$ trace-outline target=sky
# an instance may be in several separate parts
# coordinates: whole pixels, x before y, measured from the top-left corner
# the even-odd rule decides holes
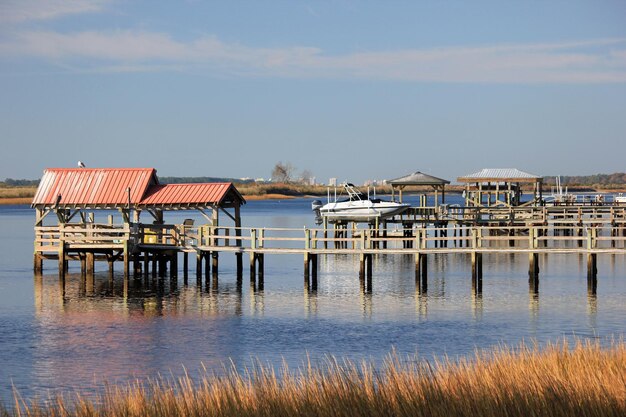
[[[160,176],[269,177],[276,162],[291,163],[296,176],[305,169],[323,183],[332,177],[353,182],[396,178],[419,170],[449,180],[487,168],[516,168],[538,175],[579,175],[626,172],[626,2],[622,1],[316,1],[242,1],[0,0],[0,179],[37,179],[46,167],[75,167],[79,159],[89,167],[155,167]]]

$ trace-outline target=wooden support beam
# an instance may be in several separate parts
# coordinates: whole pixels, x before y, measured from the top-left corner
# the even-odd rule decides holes
[[[188,285],[188,278],[189,260],[189,253],[187,252],[183,252],[183,277],[184,285]]]
[[[128,278],[129,276],[130,258],[129,245],[129,241],[126,239],[124,239],[123,255],[124,271],[124,278]]]
[[[428,285],[428,274],[427,255],[424,253],[418,253],[417,256],[418,262],[418,266],[419,288],[420,293],[426,293]]]
[[[598,280],[597,279],[597,254],[595,253],[588,253],[587,260],[587,275],[588,279]]]
[[[372,284],[373,266],[373,262],[372,260],[373,256],[372,254],[368,254],[366,261],[366,289],[368,293],[372,293]]]
[[[201,281],[202,275],[202,268],[203,254],[201,251],[197,251],[196,254],[196,277],[198,281]]]
[[[86,258],[86,253],[82,252],[84,253],[79,253],[81,268],[81,275],[86,275],[86,267],[87,263]]]
[[[589,295],[595,296],[597,292],[597,254],[588,254],[587,275],[587,287]]]
[[[170,256],[170,276],[172,280],[176,280],[178,276],[178,251],[173,251],[173,252]]]
[[[238,279],[240,279],[243,273],[243,254],[241,253],[236,253],[236,274]]]
[[[150,265],[149,254],[147,250],[145,250],[144,253],[144,269],[143,274],[146,281],[149,275],[149,267]]]
[[[250,281],[252,282],[256,282],[256,263],[257,259],[256,254],[255,252],[250,252],[249,257],[250,255],[250,261],[249,265],[250,269]]]
[[[59,275],[63,277],[64,277],[67,270],[66,266],[67,266],[65,258],[65,244],[62,240],[59,245],[58,254],[58,263]]]
[[[205,278],[205,282],[208,288],[209,281],[210,283],[211,265],[211,252],[205,252],[203,256],[204,258],[204,266],[205,270],[204,272]]]
[[[108,269],[110,274],[113,274],[114,270],[114,259],[113,254],[107,254]]]
[[[41,274],[43,270],[43,258],[40,253],[36,252],[34,254],[34,273],[37,274]]]
[[[482,277],[483,273],[482,258],[482,253],[476,252],[471,252],[472,274],[472,286],[474,294],[478,294],[482,293]]]
[[[219,252],[215,251],[213,251],[212,254],[212,270],[214,275],[218,274],[219,264]]]
[[[257,253],[258,275],[258,291],[263,291],[264,287],[264,254],[262,253]]]

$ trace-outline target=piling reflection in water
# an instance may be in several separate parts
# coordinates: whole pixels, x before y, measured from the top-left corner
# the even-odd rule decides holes
[[[360,294],[360,305],[370,305],[363,312],[369,311],[372,305],[371,297],[366,298],[362,295],[374,294],[378,297],[389,297],[412,298],[418,307],[421,300],[449,298],[446,289],[450,282],[471,283],[471,289],[468,293],[473,311],[481,310],[483,305],[483,274],[486,274],[489,287],[499,293],[508,291],[506,285],[514,281],[516,287],[520,285],[522,273],[519,269],[525,254],[484,254],[486,271],[477,276],[473,270],[469,271],[467,259],[472,254],[431,254],[426,261],[428,274],[423,280],[411,280],[414,264],[412,255],[371,255],[371,272],[357,279],[355,272],[359,262],[358,256],[346,255],[323,255],[320,262],[319,279],[311,280],[305,273],[304,288],[304,302],[307,307],[314,299],[317,311],[317,300],[320,295],[335,295],[350,296]],[[262,314],[264,307],[265,276],[250,276],[250,287],[245,291],[242,285],[243,278],[239,273],[233,281],[229,275],[223,283],[216,270],[206,279],[198,278],[195,288],[178,278],[178,274],[168,277],[143,276],[127,279],[120,275],[106,274],[69,274],[59,277],[57,286],[59,300],[52,304],[66,305],[68,301],[79,299],[92,299],[102,303],[110,302],[121,303],[129,309],[135,309],[145,300],[152,300],[149,304],[176,306],[180,300],[187,300],[190,293],[201,300],[197,306],[209,303],[211,311],[218,307],[222,300],[232,297],[238,302],[236,312],[243,314],[241,305],[244,292],[249,293],[251,312]],[[547,255],[536,255],[535,261],[536,269],[543,268],[548,280],[552,270],[568,269],[576,258],[579,270],[588,265],[583,255],[564,255],[552,254],[549,259]],[[538,275],[533,275],[532,268],[528,273],[528,295],[531,305],[537,305],[540,294],[540,280]],[[596,275],[587,279],[588,303],[596,299],[598,280]],[[619,270],[622,266],[616,267],[616,255],[606,255],[611,273]],[[36,276],[36,289],[49,280]],[[45,304],[39,301],[39,307],[43,309]],[[493,275],[501,277],[494,281]],[[455,266],[448,272],[449,265]],[[496,284],[505,286],[497,289]]]
[[[594,335],[606,327],[606,321],[599,320],[598,299],[609,298],[611,305],[609,322],[616,323],[615,313],[623,310],[611,294],[598,295],[598,288],[585,287],[587,263],[583,255],[553,255],[538,258],[542,271],[540,288],[528,275],[526,254],[484,254],[481,285],[472,282],[469,254],[433,255],[428,256],[428,285],[415,281],[413,256],[372,256],[372,282],[370,287],[358,277],[359,256],[328,255],[320,256],[317,287],[303,283],[300,262],[284,263],[284,257],[269,258],[263,281],[251,280],[249,286],[242,285],[243,277],[223,258],[221,272],[187,285],[182,278],[142,276],[136,279],[105,273],[86,275],[70,273],[60,278],[55,274],[34,277],[34,295],[38,340],[34,373],[43,387],[75,387],[78,380],[87,391],[98,381],[119,382],[138,377],[149,377],[165,370],[178,374],[180,365],[199,370],[202,363],[210,369],[218,369],[231,359],[237,363],[246,363],[255,351],[265,357],[289,356],[296,366],[306,351],[348,354],[355,351],[369,354],[371,349],[400,345],[407,352],[418,346],[432,346],[430,340],[458,339],[462,335],[466,349],[481,345],[477,340],[486,338],[492,342],[559,335],[566,331]],[[607,255],[598,261],[612,266],[603,270],[621,271],[625,259]],[[624,283],[617,276],[606,279],[601,275],[600,284],[623,289]],[[372,326],[376,329],[363,336],[363,326]],[[553,322],[576,323],[574,327],[549,324]],[[320,345],[316,338],[328,339],[328,346]],[[571,317],[587,316],[582,322]]]

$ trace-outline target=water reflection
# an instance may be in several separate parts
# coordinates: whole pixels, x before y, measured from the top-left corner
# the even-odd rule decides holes
[[[358,274],[359,260],[357,256],[320,256],[317,289],[302,279],[302,262],[295,258],[292,266],[282,258],[270,258],[264,279],[250,279],[250,286],[242,287],[242,276],[236,276],[225,261],[223,272],[189,286],[175,278],[145,278],[125,280],[122,276],[105,273],[90,276],[68,273],[64,280],[55,275],[35,276],[33,283],[36,324],[32,377],[40,388],[83,387],[87,392],[105,380],[112,383],[169,372],[180,374],[183,365],[190,369],[201,369],[200,363],[212,370],[231,360],[244,365],[253,354],[272,358],[276,364],[287,354],[293,364],[298,365],[302,352],[383,355],[393,346],[412,352],[418,347],[434,352],[444,345],[449,352],[469,352],[473,347],[532,337],[546,338],[565,333],[590,335],[607,334],[606,319],[599,320],[597,290],[585,286],[586,277],[576,266],[578,255],[542,258],[539,280],[528,280],[528,255],[485,255],[484,270],[480,287],[472,279],[469,255],[429,255],[427,283],[416,282],[414,256],[382,256],[374,258],[371,288]],[[616,328],[616,311],[614,307],[608,321]],[[624,282],[614,279],[616,288],[622,288]],[[285,270],[273,268],[277,261]],[[616,259],[607,257],[607,266]]]
[[[476,292],[472,292],[472,316],[475,321],[482,321],[483,313],[483,300],[482,293]]]
[[[304,287],[304,307],[305,317],[308,319],[317,317],[318,309],[318,304],[317,289],[314,290],[308,285],[308,281]]]

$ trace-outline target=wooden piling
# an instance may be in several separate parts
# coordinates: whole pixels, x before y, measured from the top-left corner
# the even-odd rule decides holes
[[[81,276],[87,275],[86,274],[86,255],[84,252],[80,252],[82,253],[79,253],[79,257],[81,266]]]
[[[538,278],[539,272],[540,272],[539,267],[539,260],[538,253],[534,252],[530,252],[532,253],[529,253],[529,276],[532,277]]]
[[[62,240],[59,244],[59,254],[58,252],[59,260],[59,275],[64,276],[65,276],[65,272],[67,271],[65,260],[65,244]]]
[[[173,252],[170,256],[170,277],[175,280],[178,276],[178,251],[173,251]]]
[[[242,276],[243,272],[243,254],[241,253],[236,253],[236,274],[238,278]]]
[[[38,252],[34,252],[34,270],[35,274],[41,274],[43,270],[43,257]]]
[[[188,252],[183,252],[183,279],[184,285],[188,285],[188,277],[189,259]]]
[[[146,249],[146,251],[144,251],[144,269],[143,274],[146,281],[149,276],[149,266],[150,264],[149,253]]]
[[[129,241],[125,239],[124,241],[123,252],[123,261],[124,265],[123,268],[124,274],[124,278],[128,278],[129,276],[130,262]]]
[[[588,253],[587,272],[587,282],[588,294],[595,296],[597,292],[597,254]]]
[[[427,293],[428,283],[427,254],[418,252],[414,254],[415,266],[415,284],[418,289],[419,293]]]
[[[212,266],[213,274],[217,274],[218,273],[219,261],[219,254],[217,251],[213,251],[211,257],[212,255]]]
[[[211,252],[205,252],[203,253],[204,265],[204,269],[205,281],[207,284],[210,282],[211,266]]]
[[[595,253],[588,253],[587,258],[587,275],[588,279],[597,279],[597,254]]]
[[[538,295],[539,289],[539,264],[538,253],[529,253],[529,289],[530,293],[534,295]]]
[[[95,266],[95,260],[94,253],[90,251],[86,251],[86,274],[88,275],[92,275],[94,274]]]
[[[318,255],[308,252],[306,252],[304,256],[304,274],[305,288],[314,290],[315,292],[317,289],[317,272],[318,268],[317,265],[318,259]]]
[[[366,292],[371,292],[372,286],[372,271],[373,267],[372,256],[374,255],[367,253],[361,253],[360,257],[360,261],[359,278],[361,283],[361,287],[365,289]]]
[[[479,292],[478,293],[482,292],[482,276],[483,272],[482,263],[482,253],[473,251],[471,254],[472,285],[475,290],[474,293]]]
[[[197,280],[201,280],[202,276],[202,271],[203,255],[202,251],[198,250],[196,253],[196,276]]]

